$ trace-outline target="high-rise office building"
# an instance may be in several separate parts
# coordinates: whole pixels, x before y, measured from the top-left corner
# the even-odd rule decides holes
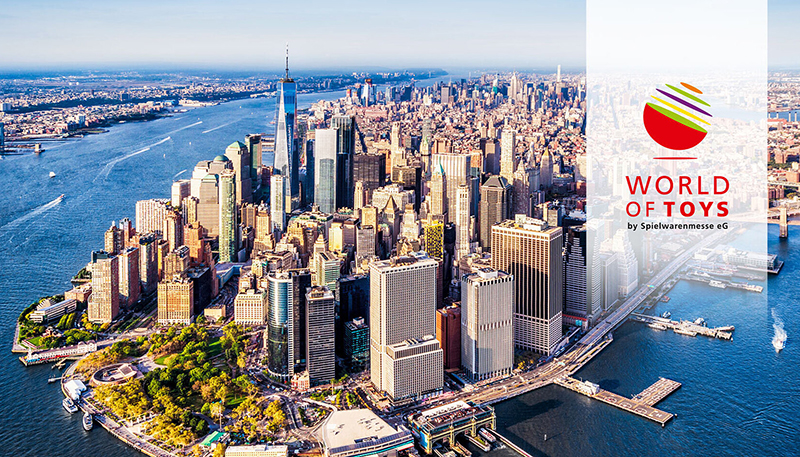
[[[444,223],[437,221],[430,221],[423,227],[423,231],[425,243],[425,250],[430,257],[440,259],[444,259]]]
[[[545,150],[541,158],[540,167],[540,182],[542,187],[547,190],[552,186],[553,172],[553,160],[551,155],[548,149]]]
[[[456,259],[460,259],[470,254],[470,243],[472,240],[472,227],[470,215],[471,199],[471,188],[467,185],[459,185],[456,190],[456,203],[455,210],[451,216],[456,225]]]
[[[428,195],[429,203],[429,214],[435,216],[435,219],[445,223],[447,222],[447,198],[448,194],[447,177],[441,164],[436,164],[430,183],[430,191]]]
[[[288,330],[289,352],[292,356],[294,361],[295,372],[299,371],[300,367],[306,364],[307,340],[308,335],[306,317],[307,307],[307,297],[306,293],[312,286],[312,275],[309,269],[298,268],[288,270],[292,280],[292,302],[291,306],[290,317],[292,324]]]
[[[169,244],[169,250],[174,250],[183,244],[183,229],[182,218],[179,212],[173,209],[171,209],[166,212],[163,223],[162,236]]]
[[[232,163],[235,174],[235,190],[236,204],[249,203],[253,203],[253,186],[251,176],[251,169],[252,163],[249,148],[241,142],[237,141],[226,147],[225,155]]]
[[[294,80],[289,77],[288,62],[288,50],[287,48],[285,77],[280,80],[277,85],[277,104],[274,164],[275,172],[283,176],[283,190],[284,202],[283,207],[285,212],[289,213],[299,205],[299,158],[296,143],[296,127],[297,107],[296,98],[297,86]]]
[[[187,179],[181,179],[173,182],[171,188],[171,204],[173,208],[177,209],[181,209],[183,200],[191,195],[191,181]]]
[[[458,153],[437,153],[432,155],[432,162],[434,169],[439,166],[446,179],[446,209],[451,214],[456,207],[457,191],[458,186],[469,184],[470,155]],[[454,215],[450,214],[450,220],[452,221]]]
[[[157,250],[158,244],[158,239],[153,233],[144,234],[139,237],[139,270],[141,289],[141,294],[149,294],[156,291],[157,284],[159,279],[158,272],[158,254]]]
[[[510,126],[505,126],[502,131],[501,146],[500,176],[504,177],[508,183],[512,183],[514,178],[513,174],[516,169],[516,159],[515,155],[516,141],[516,133]]]
[[[191,197],[197,200],[195,205],[187,199],[186,204],[187,222],[197,222],[207,229],[209,236],[219,236],[219,230],[219,176],[224,170],[233,169],[233,163],[224,155],[219,155],[210,161],[202,161],[197,164],[193,171],[190,186]],[[195,206],[195,218],[191,217],[190,206]]]
[[[268,306],[267,291],[259,289],[249,289],[243,292],[239,292],[234,299],[234,321],[239,324],[252,325],[263,325],[267,322],[268,312]]]
[[[514,278],[507,273],[487,268],[482,268],[462,279],[461,294],[461,365],[472,380],[477,381],[512,373],[514,359],[514,338],[513,323],[514,301]]]
[[[238,262],[237,223],[236,186],[236,174],[231,170],[226,170],[219,175],[219,225],[220,229],[219,240],[219,259],[220,263]]]
[[[281,175],[272,175],[270,182],[270,201],[271,219],[273,227],[281,232],[285,230],[285,221],[286,217],[284,209],[284,204],[286,187],[284,177]]]
[[[187,325],[191,323],[193,317],[194,303],[194,284],[187,276],[175,276],[160,282],[158,285],[158,314],[157,319],[160,324],[180,324]]]
[[[460,365],[461,343],[461,310],[459,306],[455,304],[436,310],[436,337],[439,342],[443,352],[443,365],[445,370],[454,370],[458,369]]]
[[[330,127],[336,131],[336,175],[335,188],[336,199],[335,208],[352,208],[353,204],[354,178],[355,130],[356,128],[354,116],[336,115],[331,118]]]
[[[341,262],[337,256],[330,252],[322,252],[316,253],[314,257],[314,262],[316,270],[315,274],[316,280],[315,285],[325,286],[335,291],[337,287],[337,282],[340,276]]]
[[[520,214],[531,215],[532,199],[531,195],[534,188],[530,184],[534,181],[533,176],[534,170],[538,173],[538,169],[531,170],[527,170],[522,162],[520,162],[514,174],[513,187],[513,191],[510,197],[513,214]],[[538,191],[538,185],[534,183],[536,191]]]
[[[546,222],[521,215],[516,215],[514,220],[507,220],[492,227],[492,268],[507,272],[515,277],[514,339],[517,347],[548,355],[553,352],[562,335],[563,279],[563,239],[561,227],[550,227]]]
[[[353,208],[356,212],[358,211],[367,204],[366,196],[364,186],[362,181],[357,181],[354,186]]]
[[[588,245],[588,233],[585,226],[573,226],[566,229],[564,257],[564,307],[565,313],[571,316],[590,319],[601,311],[601,301],[600,260],[598,255],[592,255]]]
[[[422,253],[414,253],[413,255],[375,262],[370,265],[370,351],[371,379],[377,389],[385,391],[395,400],[417,396],[442,388],[442,351],[434,337],[435,332],[434,317],[436,306],[436,275],[439,263]]]
[[[294,373],[294,364],[289,361],[295,361],[294,346],[292,337],[290,340],[290,332],[293,328],[293,281],[289,272],[274,272],[267,277],[268,283],[268,322],[267,335],[268,357],[268,369],[271,375],[276,376],[283,380],[289,380]]]
[[[315,132],[315,191],[314,189],[315,202],[318,206],[320,211],[326,213],[332,213],[336,211],[337,197],[337,159],[338,155],[336,151],[337,143],[337,130],[332,129],[317,129]]]
[[[138,301],[140,296],[139,251],[139,246],[132,246],[123,249],[119,256],[119,284],[120,306],[126,308],[132,307]]]
[[[371,201],[373,191],[386,185],[386,155],[379,153],[363,153],[353,155],[353,182],[361,181],[365,192],[365,202]]]
[[[307,340],[306,365],[309,376],[310,384],[313,386],[330,382],[335,376],[336,363],[334,329],[335,318],[334,314],[335,302],[333,292],[324,286],[315,286],[307,290],[306,299],[306,318]]]
[[[345,323],[343,332],[344,334],[343,340],[344,358],[347,364],[352,368],[359,368],[365,366],[369,361],[370,347],[369,328],[364,318],[357,318]]]
[[[250,157],[250,168],[249,168],[252,187],[254,191],[257,187],[259,170],[263,165],[262,160],[262,152],[261,135],[257,134],[249,134],[246,135],[244,144],[248,150]]]
[[[484,251],[491,251],[491,227],[495,224],[507,219],[510,217],[510,207],[511,187],[504,177],[500,176],[491,176],[481,187],[481,191],[479,218],[479,239]]]
[[[92,256],[92,293],[89,300],[88,309],[88,318],[91,323],[110,323],[118,316],[120,308],[119,281],[119,258],[104,251],[93,251]]]

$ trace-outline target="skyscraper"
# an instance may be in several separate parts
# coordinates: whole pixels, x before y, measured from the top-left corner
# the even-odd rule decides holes
[[[501,152],[500,175],[504,177],[508,183],[513,182],[514,177],[513,175],[516,168],[515,163],[516,131],[509,126],[505,126],[502,131],[501,146]]]
[[[163,229],[163,222],[170,207],[170,199],[151,199],[136,202],[136,231],[139,233],[156,232],[161,234]]]
[[[336,179],[335,186],[336,201],[335,208],[353,208],[354,174],[355,132],[355,116],[336,115],[332,117],[330,127],[336,131]]]
[[[470,378],[477,381],[512,373],[514,359],[514,339],[513,322],[514,300],[514,277],[504,272],[487,268],[483,268],[463,278],[461,290],[461,363]]]
[[[600,260],[598,255],[592,255],[588,245],[588,233],[585,226],[573,226],[567,228],[565,240],[564,259],[564,284],[565,288],[564,299],[565,313],[572,316],[592,319],[595,314],[600,312],[601,302]]]
[[[458,369],[460,365],[461,341],[461,308],[457,305],[452,305],[436,310],[436,337],[439,342],[443,352],[443,363],[445,370]]]
[[[547,190],[552,186],[553,172],[553,161],[550,152],[546,149],[543,154],[541,158],[540,167],[540,182],[542,187]]]
[[[285,231],[285,205],[284,207],[286,187],[284,176],[280,175],[272,175],[270,182],[270,199],[271,221],[274,228],[280,231]]]
[[[219,189],[219,225],[220,229],[219,240],[219,259],[220,263],[238,262],[237,228],[236,185],[236,174],[230,170],[226,170],[220,174]]]
[[[456,260],[460,259],[470,254],[470,243],[472,239],[472,233],[470,220],[471,192],[469,185],[459,185],[456,190],[456,204],[454,213],[452,216],[457,228],[456,235]]]
[[[456,207],[457,190],[458,186],[469,184],[470,155],[457,153],[437,153],[432,155],[432,162],[434,169],[440,167],[445,177],[446,185],[446,208],[449,213],[453,212]],[[450,220],[452,221],[454,216],[450,214]]]
[[[319,207],[320,211],[326,213],[332,213],[336,211],[337,197],[337,161],[338,155],[336,151],[337,143],[337,131],[332,129],[316,129],[315,134],[315,189],[314,194],[315,198],[315,202]]]
[[[373,262],[370,266],[370,358],[372,382],[378,390],[384,390],[395,400],[416,396],[441,389],[443,381],[441,348],[435,338],[434,314],[436,307],[436,276],[438,263],[423,253],[416,253],[406,257],[396,257],[385,261]]]
[[[292,317],[293,289],[291,275],[287,272],[275,272],[268,276],[268,314],[267,343],[269,356],[268,369],[271,375],[276,376],[283,380],[288,380],[294,373],[294,364],[289,362],[295,359],[293,352],[294,344],[290,344],[289,332],[293,322]]]
[[[141,294],[149,294],[156,291],[158,280],[158,259],[157,244],[158,240],[154,234],[144,234],[139,237],[139,270],[141,289]]]
[[[251,169],[252,165],[249,148],[241,142],[237,141],[226,147],[225,155],[232,163],[235,174],[235,192],[236,204],[249,203],[253,203],[253,188],[251,176]]]
[[[479,218],[479,239],[484,251],[491,251],[491,228],[493,225],[509,218],[510,214],[510,207],[511,187],[504,177],[500,176],[491,176],[481,187],[481,192]]]
[[[163,223],[162,236],[169,244],[169,250],[174,250],[183,244],[183,230],[182,217],[178,211],[171,209],[166,212]]]
[[[119,262],[118,257],[102,251],[94,251],[92,255],[92,293],[89,299],[88,310],[88,318],[91,323],[111,323],[117,316],[120,309],[119,282]]]
[[[365,191],[365,202],[371,201],[373,191],[386,185],[386,156],[380,153],[363,153],[354,155],[353,160],[353,178],[354,182],[361,181]]]
[[[297,108],[296,103],[296,95],[297,87],[295,81],[289,77],[288,60],[288,46],[287,48],[285,77],[280,80],[277,85],[277,104],[274,166],[275,172],[283,176],[284,195],[284,212],[289,213],[299,205],[299,159],[296,146],[295,135]]]
[[[428,195],[429,203],[429,213],[437,220],[443,223],[447,223],[447,192],[448,188],[447,183],[447,177],[441,164],[436,164],[430,183],[430,191]]]
[[[307,337],[306,364],[309,375],[310,384],[313,386],[330,382],[335,376],[336,359],[335,350],[334,325],[335,321],[334,310],[335,304],[334,295],[326,286],[316,286],[309,289],[306,295],[306,321]]]
[[[516,215],[514,220],[507,220],[492,227],[492,268],[509,273],[515,277],[514,339],[517,347],[548,355],[553,352],[562,335],[563,279],[563,259],[562,254],[563,242],[562,229],[558,227],[549,227],[546,222],[521,215]]]
[[[113,222],[109,229],[105,232],[104,237],[104,249],[108,254],[116,255],[120,253],[124,245],[125,240],[123,240],[122,234],[121,230]]]
[[[245,138],[245,145],[249,152],[250,156],[250,178],[252,182],[252,187],[254,191],[257,187],[257,183],[259,170],[263,165],[262,160],[262,152],[261,135],[257,134],[248,134]]]
[[[194,300],[194,284],[187,276],[174,276],[158,284],[158,322],[161,324],[181,324],[186,325],[190,324],[193,316]]]
[[[133,306],[139,299],[140,295],[139,250],[139,246],[131,246],[123,250],[119,256],[119,284],[120,306],[126,308]]]

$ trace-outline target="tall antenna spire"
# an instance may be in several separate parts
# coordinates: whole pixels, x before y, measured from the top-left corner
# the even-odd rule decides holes
[[[286,44],[286,62],[285,75],[285,79],[289,80],[289,58],[288,41]]]

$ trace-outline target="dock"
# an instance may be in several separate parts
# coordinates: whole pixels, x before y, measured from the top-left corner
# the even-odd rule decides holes
[[[666,330],[670,329],[679,334],[694,337],[698,335],[726,340],[732,340],[732,332],[734,327],[730,326],[715,328],[710,328],[687,320],[675,321],[667,318],[637,313],[631,313],[631,320],[648,324],[653,328],[660,330]]]
[[[502,443],[523,457],[534,457],[525,451],[510,440],[502,435],[494,429],[486,429],[492,434]]]
[[[599,388],[597,384],[580,381],[571,377],[563,377],[556,380],[556,384],[587,396],[658,423],[663,427],[673,418],[673,414],[658,409],[653,406],[681,387],[681,383],[664,378],[661,378],[655,383],[640,393],[629,399],[620,395]]]
[[[682,279],[706,284],[712,287],[723,289],[729,288],[742,290],[752,292],[760,293],[763,291],[763,287],[759,285],[732,281],[720,278],[714,278],[707,274],[703,274],[701,271],[696,273],[689,273],[682,277]]]

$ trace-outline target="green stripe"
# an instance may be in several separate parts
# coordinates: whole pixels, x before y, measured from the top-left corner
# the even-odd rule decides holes
[[[660,113],[686,126],[699,131],[703,133],[707,133],[707,131],[701,127],[689,120],[672,111],[655,104],[651,103],[646,104]]]
[[[682,95],[691,99],[708,107],[712,106],[701,99],[683,90],[669,84],[665,84],[666,86]]]

